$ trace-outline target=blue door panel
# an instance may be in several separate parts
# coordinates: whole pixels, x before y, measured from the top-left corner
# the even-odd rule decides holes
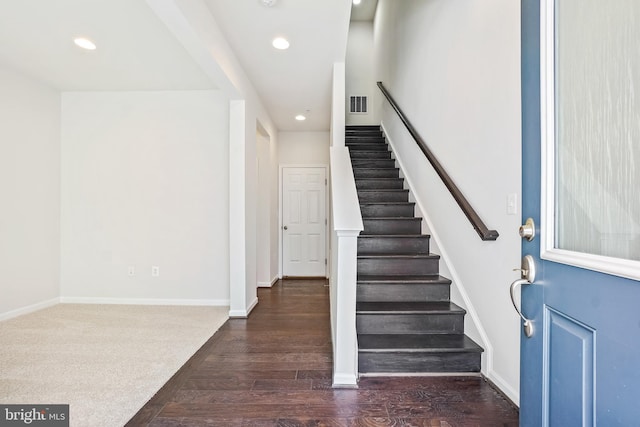
[[[521,333],[521,356],[520,425],[524,427],[537,427],[542,425],[623,427],[640,426],[640,282],[540,259],[540,238],[535,238],[532,242],[522,241],[522,256],[529,254],[535,257],[537,276],[533,284],[522,286],[522,313],[534,323],[534,336],[527,338]],[[540,0],[521,0],[521,24],[522,142],[522,205],[523,221],[530,216],[538,227],[540,223],[541,177],[540,62]]]
[[[544,359],[544,387],[548,390],[544,413],[549,426],[567,427],[572,425],[581,426],[591,426],[593,422],[593,417],[595,405],[594,384],[595,378],[595,331],[591,328],[572,318],[547,306],[545,314],[545,335],[548,357]]]

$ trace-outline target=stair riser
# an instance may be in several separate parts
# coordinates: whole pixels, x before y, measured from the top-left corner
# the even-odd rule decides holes
[[[383,143],[369,142],[357,142],[359,143],[347,144],[350,154],[356,151],[365,151],[363,152],[376,151],[389,152],[387,144]]]
[[[380,131],[381,127],[381,126],[377,124],[372,124],[374,125],[346,125],[345,127],[346,131],[361,131],[376,130]]]
[[[404,352],[390,353],[368,353],[360,352],[358,359],[358,368],[360,373],[412,373],[427,372],[448,373],[446,372],[465,373],[480,372],[481,366],[481,353],[408,353]]]
[[[379,150],[377,151],[352,150],[350,154],[351,159],[391,159],[391,152]]]
[[[363,135],[357,134],[353,134],[345,135],[345,143],[349,144],[350,143],[369,142],[382,143],[386,143],[385,139],[381,132],[376,133],[378,134],[373,133],[361,134]]]
[[[356,188],[359,189],[403,189],[403,179],[397,178],[393,179],[373,179],[375,180],[367,179],[356,179]]]
[[[450,285],[446,284],[391,284],[387,285],[381,284],[357,284],[357,301],[368,302],[376,302],[380,301],[395,302],[430,301],[448,301],[450,297]]]
[[[424,236],[400,237],[378,237],[362,236],[358,238],[358,255],[373,254],[429,254],[429,236]]]
[[[409,218],[414,216],[415,209],[413,204],[368,204],[360,206],[362,218],[373,217],[407,217]]]
[[[366,168],[395,168],[395,160],[391,159],[352,159],[352,167],[355,168],[365,167]]]
[[[364,229],[363,233],[370,235],[387,235],[391,234],[395,235],[410,234],[421,234],[421,223],[419,219],[410,218],[404,219],[394,219],[390,220],[386,219],[363,218]]]
[[[358,333],[363,334],[424,334],[435,333],[462,334],[464,331],[464,325],[463,314],[356,314],[356,325]]]
[[[361,275],[434,275],[438,274],[438,268],[439,258],[358,258],[357,265],[357,272]]]
[[[354,130],[346,129],[345,135],[348,137],[351,136],[370,136],[379,137],[383,136],[382,132],[378,127],[377,129],[361,130]]]
[[[399,170],[394,167],[390,168],[377,168],[379,169],[372,168],[359,168],[353,169],[355,179],[362,178],[395,178],[399,177]]]
[[[408,190],[396,190],[394,191],[358,191],[358,198],[360,203],[377,202],[408,202]]]

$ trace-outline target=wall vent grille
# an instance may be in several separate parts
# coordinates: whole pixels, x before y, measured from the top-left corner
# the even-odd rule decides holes
[[[368,101],[367,96],[350,96],[350,102],[349,113],[356,114],[364,114],[368,113]]]

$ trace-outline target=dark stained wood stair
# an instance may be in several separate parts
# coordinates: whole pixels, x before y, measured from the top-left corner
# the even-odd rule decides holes
[[[358,241],[358,265],[356,322],[359,350],[359,371],[364,374],[407,373],[472,373],[480,371],[482,348],[464,334],[464,322],[465,310],[450,301],[450,280],[439,275],[439,256],[429,253],[429,236],[421,234],[421,218],[415,217],[415,204],[409,201],[409,191],[405,187],[379,126],[346,126],[346,144],[350,151],[364,227]]]

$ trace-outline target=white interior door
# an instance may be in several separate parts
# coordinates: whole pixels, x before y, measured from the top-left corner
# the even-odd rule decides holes
[[[326,169],[322,167],[283,167],[282,212],[283,272],[283,276],[312,277],[326,277]]]

